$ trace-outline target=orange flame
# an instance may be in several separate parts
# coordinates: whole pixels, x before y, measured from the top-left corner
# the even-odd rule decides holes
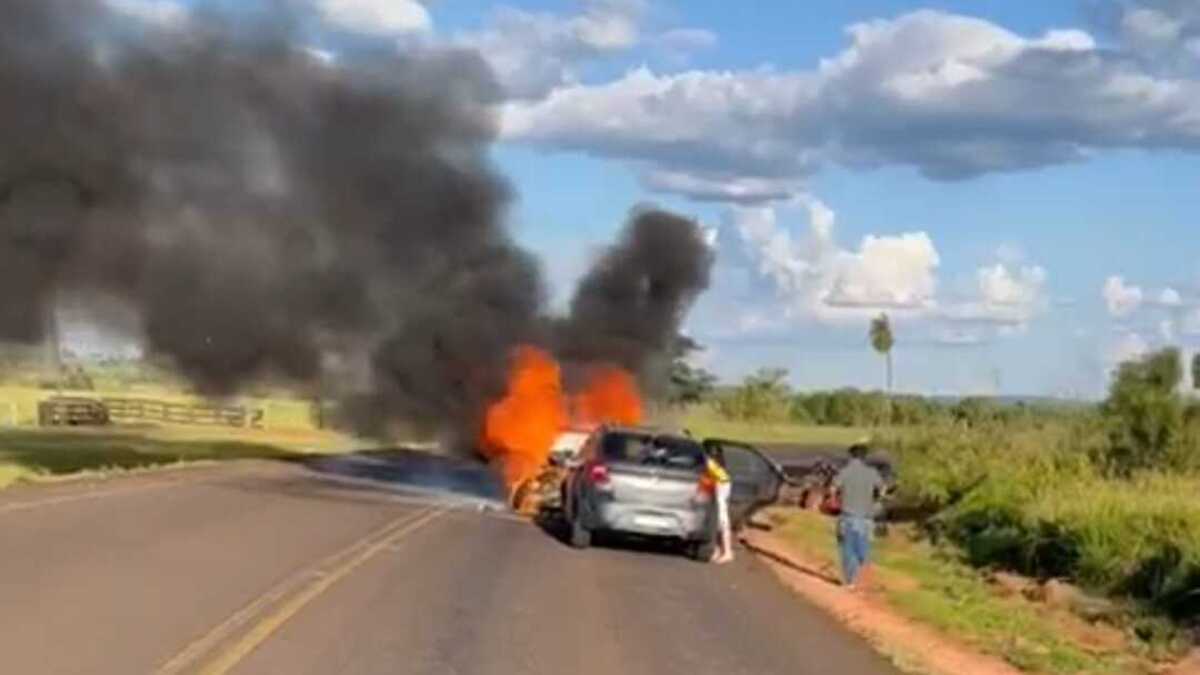
[[[522,346],[516,352],[505,396],[491,405],[486,413],[480,446],[483,454],[498,465],[507,484],[514,487],[535,476],[547,464],[554,440],[570,423],[592,425],[605,423],[636,424],[642,420],[643,406],[634,377],[628,372],[615,366],[594,366],[588,370],[584,389],[569,396],[563,392],[560,367],[550,354],[533,346]]]
[[[610,423],[633,425],[641,422],[643,415],[642,403],[635,380],[629,372],[615,366],[594,366],[589,371],[585,389],[573,397],[573,410],[576,423],[591,425]]]
[[[506,396],[490,406],[486,414],[482,450],[487,457],[500,463],[505,481],[510,485],[516,485],[536,474],[546,461],[555,438],[568,421],[559,366],[549,354],[537,348],[526,346],[518,349],[511,372]]]

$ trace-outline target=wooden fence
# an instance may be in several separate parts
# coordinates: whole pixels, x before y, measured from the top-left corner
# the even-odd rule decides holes
[[[58,426],[103,425],[112,422],[150,422],[172,424],[253,428],[262,428],[264,413],[262,409],[249,409],[242,406],[171,402],[153,399],[104,397],[98,399],[69,397],[54,397],[39,403],[39,424],[43,426]]]
[[[112,420],[120,422],[127,421],[132,422],[143,421],[175,424],[238,427],[261,428],[263,419],[263,410],[230,405],[226,406],[203,403],[175,403],[151,399],[103,398],[100,400],[108,411]]]
[[[38,422],[40,426],[94,426],[108,424],[109,420],[108,413],[103,404],[93,399],[68,397],[54,397],[38,403]]]

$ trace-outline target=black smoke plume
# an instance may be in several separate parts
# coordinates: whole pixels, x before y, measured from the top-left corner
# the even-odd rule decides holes
[[[579,284],[571,302],[569,317],[558,326],[558,352],[567,361],[574,364],[613,363],[639,375],[645,384],[652,377],[651,366],[655,357],[673,353],[683,319],[697,297],[709,286],[713,255],[696,222],[656,208],[641,207],[634,210],[617,243],[606,250]]]
[[[102,0],[0,0],[0,326],[0,340],[39,341],[56,300],[81,289],[110,296],[133,309],[148,353],[168,358],[205,393],[224,395],[265,374],[323,389],[366,391],[352,408],[365,431],[395,419],[470,429],[485,404],[503,391],[509,357],[517,343],[553,341],[542,311],[544,294],[536,261],[514,245],[502,223],[511,189],[487,159],[499,89],[477,53],[444,49],[356,51],[330,62],[299,46],[304,17],[288,12],[304,4],[283,0],[239,8],[236,16],[201,10],[160,28],[116,14]],[[636,369],[674,333],[685,307],[707,282],[708,254],[691,223],[661,212],[647,211],[634,218],[625,235],[581,285],[560,345],[573,358],[616,362]]]

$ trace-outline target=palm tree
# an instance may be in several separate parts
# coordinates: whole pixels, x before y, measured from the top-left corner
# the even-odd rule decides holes
[[[892,392],[893,382],[893,373],[891,352],[894,345],[894,339],[889,318],[885,312],[871,321],[869,332],[869,339],[874,350],[885,357],[886,367],[886,383],[888,392]]]

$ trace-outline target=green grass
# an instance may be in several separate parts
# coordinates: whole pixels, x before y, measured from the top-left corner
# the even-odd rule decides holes
[[[887,603],[898,612],[953,636],[982,651],[1003,658],[1018,668],[1031,672],[1092,674],[1149,672],[1148,665],[1132,652],[1106,652],[1073,640],[1065,622],[1071,621],[1025,599],[1000,597],[977,571],[955,558],[952,553],[917,541],[897,529],[891,535],[878,541],[874,555],[877,579]],[[776,516],[781,524],[778,532],[807,556],[825,563],[830,570],[837,568],[832,519],[808,512],[782,511]]]
[[[307,454],[345,451],[355,447],[354,439],[333,434],[301,433],[288,434],[256,431],[186,428],[148,428],[121,430],[0,430],[0,488],[20,482],[36,482],[78,475],[95,475],[152,469],[191,463],[251,459],[291,459]]]
[[[868,429],[857,428],[808,425],[783,422],[753,422],[733,421],[724,419],[706,407],[696,407],[690,409],[680,416],[680,423],[698,437],[707,438],[719,437],[749,442],[790,444],[815,447],[844,447],[871,433]]]
[[[0,385],[0,426],[19,426],[36,425],[38,418],[38,403],[45,397],[54,393],[32,387]]]
[[[224,402],[263,410],[262,427],[268,429],[304,430],[313,428],[312,411],[312,402],[308,400],[279,397],[236,397]],[[35,426],[38,422],[38,403],[61,392],[22,385],[0,385],[0,427],[23,426]],[[62,391],[61,395],[91,398],[144,398],[177,403],[204,403],[209,401],[201,397],[156,385],[138,386],[89,391]]]

